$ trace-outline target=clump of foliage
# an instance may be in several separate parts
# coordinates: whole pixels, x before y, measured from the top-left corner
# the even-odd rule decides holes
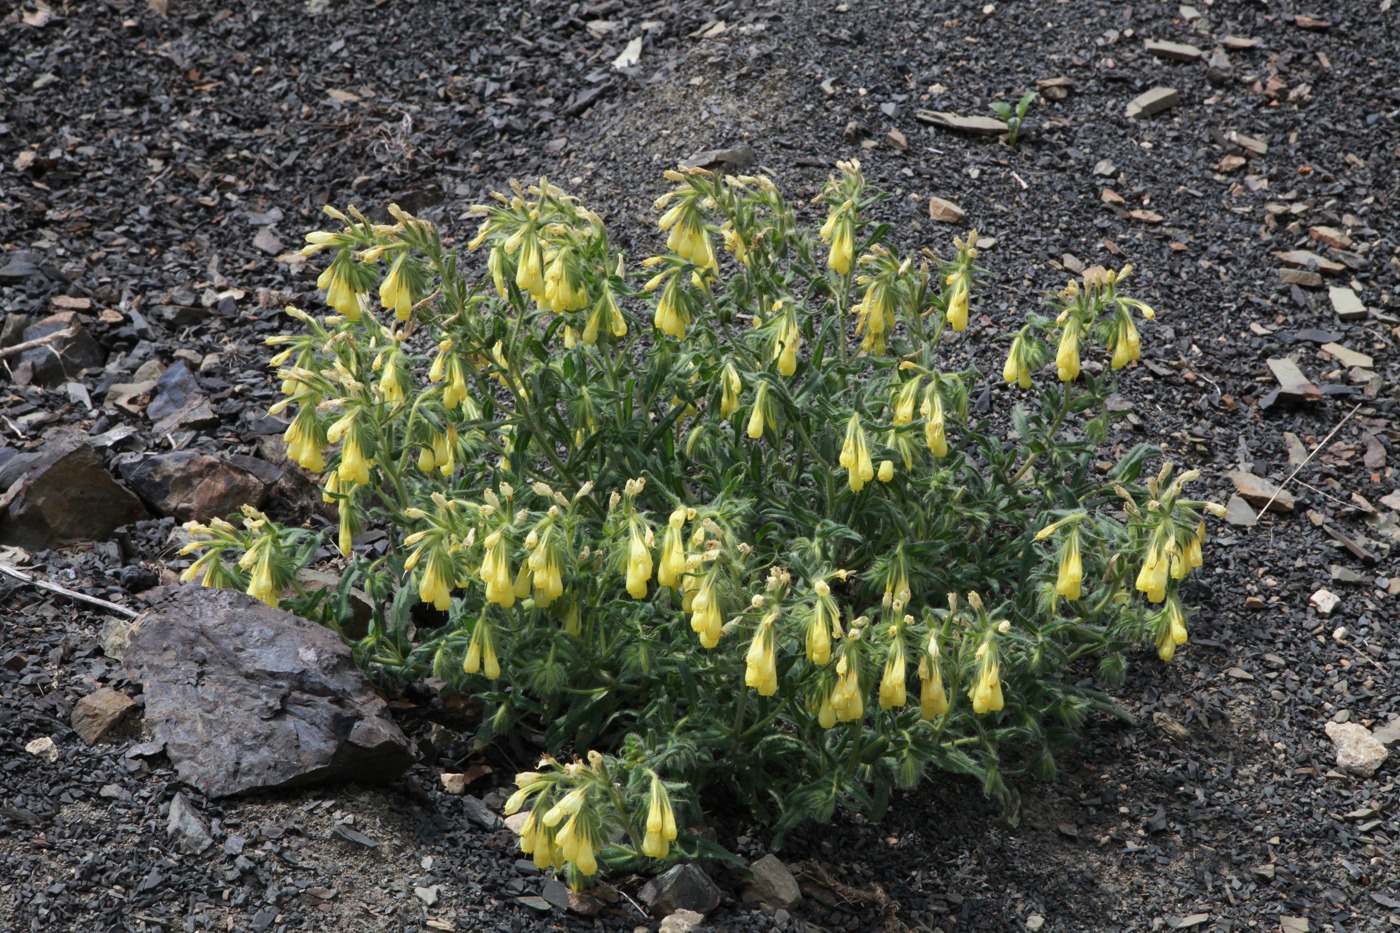
[[[331,252],[320,282],[333,315],[287,309],[300,330],[270,339],[291,419],[287,454],[324,481],[325,500],[337,506],[345,575],[378,601],[373,628],[358,648],[365,663],[408,677],[434,676],[487,702],[484,738],[521,726],[537,732],[553,755],[520,776],[507,810],[528,809],[520,844],[543,867],[566,868],[576,884],[600,869],[697,853],[700,792],[719,785],[784,832],[803,819],[828,819],[838,806],[880,816],[894,787],[913,787],[929,767],[978,776],[990,794],[1015,807],[1008,773],[1052,774],[1054,757],[1093,707],[1112,707],[1068,669],[1092,657],[1107,680],[1120,677],[1132,646],[1152,640],[1165,660],[1187,636],[1179,583],[1201,560],[1206,503],[1190,499],[1170,466],[1142,482],[1146,448],[1098,463],[1116,375],[1139,357],[1138,320],[1153,313],[1120,289],[1130,270],[1089,269],[1011,336],[1004,369],[1010,418],[969,413],[968,392],[984,377],[941,363],[948,331],[964,331],[980,280],[974,231],[945,256],[900,254],[868,215],[872,202],[857,162],[843,163],[824,189],[821,229],[810,232],[768,178],[667,171],[672,188],[656,202],[667,247],[630,275],[599,217],[547,181],[495,196],[468,251],[485,257],[482,273],[431,224],[392,208],[393,225],[327,209],[339,228],[310,234],[306,253]],[[296,577],[315,552],[315,536],[248,510],[242,522],[191,526],[198,558],[184,574],[334,621],[337,603],[304,593]],[[393,541],[386,555],[355,544],[362,531],[384,529]],[[441,611],[437,628],[413,620],[417,601]]]

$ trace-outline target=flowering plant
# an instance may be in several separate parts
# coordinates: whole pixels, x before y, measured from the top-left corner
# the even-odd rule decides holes
[[[894,787],[912,787],[928,766],[974,775],[1014,812],[1015,793],[1005,774],[1053,772],[1053,752],[1105,697],[1080,685],[1083,659],[1096,658],[1106,681],[1121,677],[1126,652],[1148,640],[1168,659],[1187,634],[1180,582],[1201,560],[1206,504],[1183,493],[1192,472],[1139,478],[1150,451],[1136,446],[1110,465],[1094,459],[1113,416],[1106,403],[1118,373],[1139,357],[1138,321],[1153,312],[1119,290],[1130,272],[1093,268],[1054,297],[1056,317],[1032,316],[1010,341],[1003,374],[1009,419],[992,411],[991,386],[975,368],[946,369],[948,335],[965,330],[981,279],[974,231],[945,255],[901,253],[868,214],[872,201],[857,162],[843,162],[822,192],[825,219],[814,237],[768,179],[679,169],[657,204],[667,247],[631,274],[597,215],[547,181],[494,196],[468,249],[486,257],[479,276],[434,225],[391,207],[392,225],[327,208],[339,229],[309,234],[306,252],[335,251],[320,280],[333,315],[287,309],[301,331],[270,338],[288,411],[287,455],[323,479],[346,575],[362,581],[377,604],[373,627],[358,647],[364,662],[482,696],[490,712],[480,739],[523,725],[542,735],[547,751],[598,749],[521,775],[507,811],[529,810],[520,830],[523,851],[580,881],[600,868],[697,853],[700,791],[722,788],[783,831],[842,806],[880,816]],[[249,512],[244,525],[195,526],[193,577],[336,620],[334,599],[309,608],[294,579],[314,552],[265,516]],[[390,531],[388,550],[361,543],[376,528]],[[1054,342],[1055,379],[1042,377]]]

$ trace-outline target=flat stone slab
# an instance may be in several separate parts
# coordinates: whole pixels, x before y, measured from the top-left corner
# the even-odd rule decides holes
[[[996,136],[1010,131],[1008,125],[1003,121],[992,117],[978,116],[967,116],[941,111],[917,110],[915,115],[918,120],[940,128],[973,135]]]
[[[286,788],[333,781],[380,782],[395,779],[413,762],[409,744],[338,634],[313,622],[268,606],[238,591],[187,586],[160,591],[152,608],[134,623],[123,661],[129,678],[144,685],[147,722],[157,743],[162,743],[181,780],[212,796],[225,796],[261,789]]]
[[[1271,254],[1285,265],[1320,272],[1327,275],[1337,275],[1346,271],[1346,266],[1340,263],[1329,260],[1310,251],[1298,249],[1286,251],[1276,251]]]
[[[1137,119],[1146,118],[1180,105],[1180,96],[1178,91],[1172,88],[1164,87],[1155,87],[1139,95],[1127,104],[1126,115],[1129,119]]]
[[[1237,471],[1228,474],[1239,496],[1255,508],[1262,508],[1267,504],[1270,511],[1285,513],[1294,511],[1295,506],[1295,498],[1289,491],[1283,490],[1267,479],[1245,471]]]
[[[1181,62],[1190,62],[1200,60],[1204,55],[1203,50],[1193,45],[1162,40],[1148,39],[1145,43],[1145,49],[1149,55],[1162,59]]]
[[[1370,355],[1352,350],[1335,342],[1321,345],[1320,349],[1329,355],[1344,367],[1351,368],[1355,367],[1365,369],[1374,369],[1374,359]]]
[[[1339,319],[1343,321],[1365,320],[1368,316],[1368,309],[1364,303],[1350,287],[1330,286],[1329,295],[1333,309]]]

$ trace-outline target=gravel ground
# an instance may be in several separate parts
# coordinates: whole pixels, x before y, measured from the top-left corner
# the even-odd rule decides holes
[[[1208,493],[1225,500],[1240,466],[1281,482],[1294,468],[1289,436],[1315,457],[1297,472],[1295,511],[1215,530],[1190,600],[1200,607],[1190,644],[1167,666],[1145,650],[1116,694],[1137,725],[1095,720],[1049,784],[1022,783],[1022,821],[1008,827],[964,781],[943,777],[898,800],[882,825],[847,820],[795,834],[779,855],[801,870],[809,899],[785,924],[827,930],[1385,930],[1400,925],[1393,760],[1368,779],[1337,773],[1326,722],[1379,726],[1400,715],[1395,453],[1400,35],[1389,0],[1326,3],[987,2],[509,3],[234,2],[213,5],[34,1],[4,13],[0,92],[0,314],[37,317],[84,298],[83,322],[108,352],[172,362],[177,350],[220,360],[200,377],[219,420],[187,443],[205,450],[255,452],[269,388],[261,343],[284,300],[313,303],[315,271],[293,254],[322,203],[404,204],[467,234],[466,208],[513,177],[547,176],[585,198],[635,256],[658,245],[651,205],[663,169],[702,150],[746,146],[795,202],[811,195],[837,158],[859,157],[909,244],[945,249],[956,228],[930,219],[928,197],[952,200],[993,244],[982,255],[991,277],[955,352],[999,372],[999,335],[1078,266],[1133,261],[1138,294],[1161,311],[1122,402],[1133,410],[1110,444],[1157,443],[1169,457],[1204,469]],[[182,854],[164,830],[177,782],[165,759],[127,758],[130,740],[87,749],[67,725],[72,704],[101,684],[137,693],[99,648],[104,614],[0,576],[0,926],[7,930],[628,930],[647,921],[630,903],[642,879],[619,879],[619,897],[595,919],[527,906],[545,879],[519,867],[510,833],[473,824],[461,799],[442,794],[433,755],[391,788],[326,788],[245,801],[194,799],[218,843],[201,857]],[[108,543],[30,556],[40,576],[135,607],[163,561],[170,520],[142,523]],[[99,401],[129,370],[88,380],[89,398],[0,381],[3,445],[36,445],[48,426],[137,427],[136,445],[166,447],[145,419]],[[1019,145],[947,133],[917,119],[920,109],[976,115],[1053,77],[1072,84],[1035,102]],[[770,930],[782,924],[738,901],[739,881],[720,875],[727,899],[707,921],[717,930]],[[1302,407],[1278,402],[1268,360],[1291,355],[1322,395]],[[1230,61],[1168,61],[1147,52],[1146,39],[1222,48]],[[764,832],[734,819],[716,827],[722,842],[749,858],[768,850]],[[1180,104],[1147,120],[1127,119],[1127,102],[1159,85],[1176,89]],[[441,711],[424,697],[399,698],[405,729],[424,741]],[[1340,264],[1315,285],[1274,254],[1299,248]],[[1354,289],[1371,313],[1357,321],[1335,315],[1329,285]],[[1361,372],[1321,345],[1335,343],[1374,358]],[[58,743],[53,765],[22,751],[42,735]],[[1308,602],[1324,586],[1342,599],[1326,618]],[[611,63],[640,36],[640,63],[620,72]],[[351,826],[376,848],[336,834]]]

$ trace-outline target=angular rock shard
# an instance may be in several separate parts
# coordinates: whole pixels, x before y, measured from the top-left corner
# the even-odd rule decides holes
[[[1126,116],[1130,119],[1146,118],[1180,105],[1180,93],[1174,89],[1165,87],[1155,87],[1134,98],[1126,107]]]
[[[139,498],[109,476],[94,448],[78,435],[50,434],[40,456],[28,464],[24,476],[6,492],[0,494],[0,543],[36,550],[85,541],[106,539],[117,527],[147,516]]]
[[[342,780],[381,782],[396,778],[412,761],[408,740],[388,716],[385,703],[376,695],[340,637],[324,627],[263,604],[242,593],[191,586],[167,589],[133,627],[123,661],[129,678],[144,684],[147,722],[156,740],[162,742],[180,778],[211,797]]]
[[[249,471],[222,458],[191,450],[181,450],[167,453],[139,456],[120,464],[121,475],[145,502],[159,514],[173,516],[178,522],[205,521],[215,517],[226,517],[244,505],[261,506],[268,487],[263,480]]]

